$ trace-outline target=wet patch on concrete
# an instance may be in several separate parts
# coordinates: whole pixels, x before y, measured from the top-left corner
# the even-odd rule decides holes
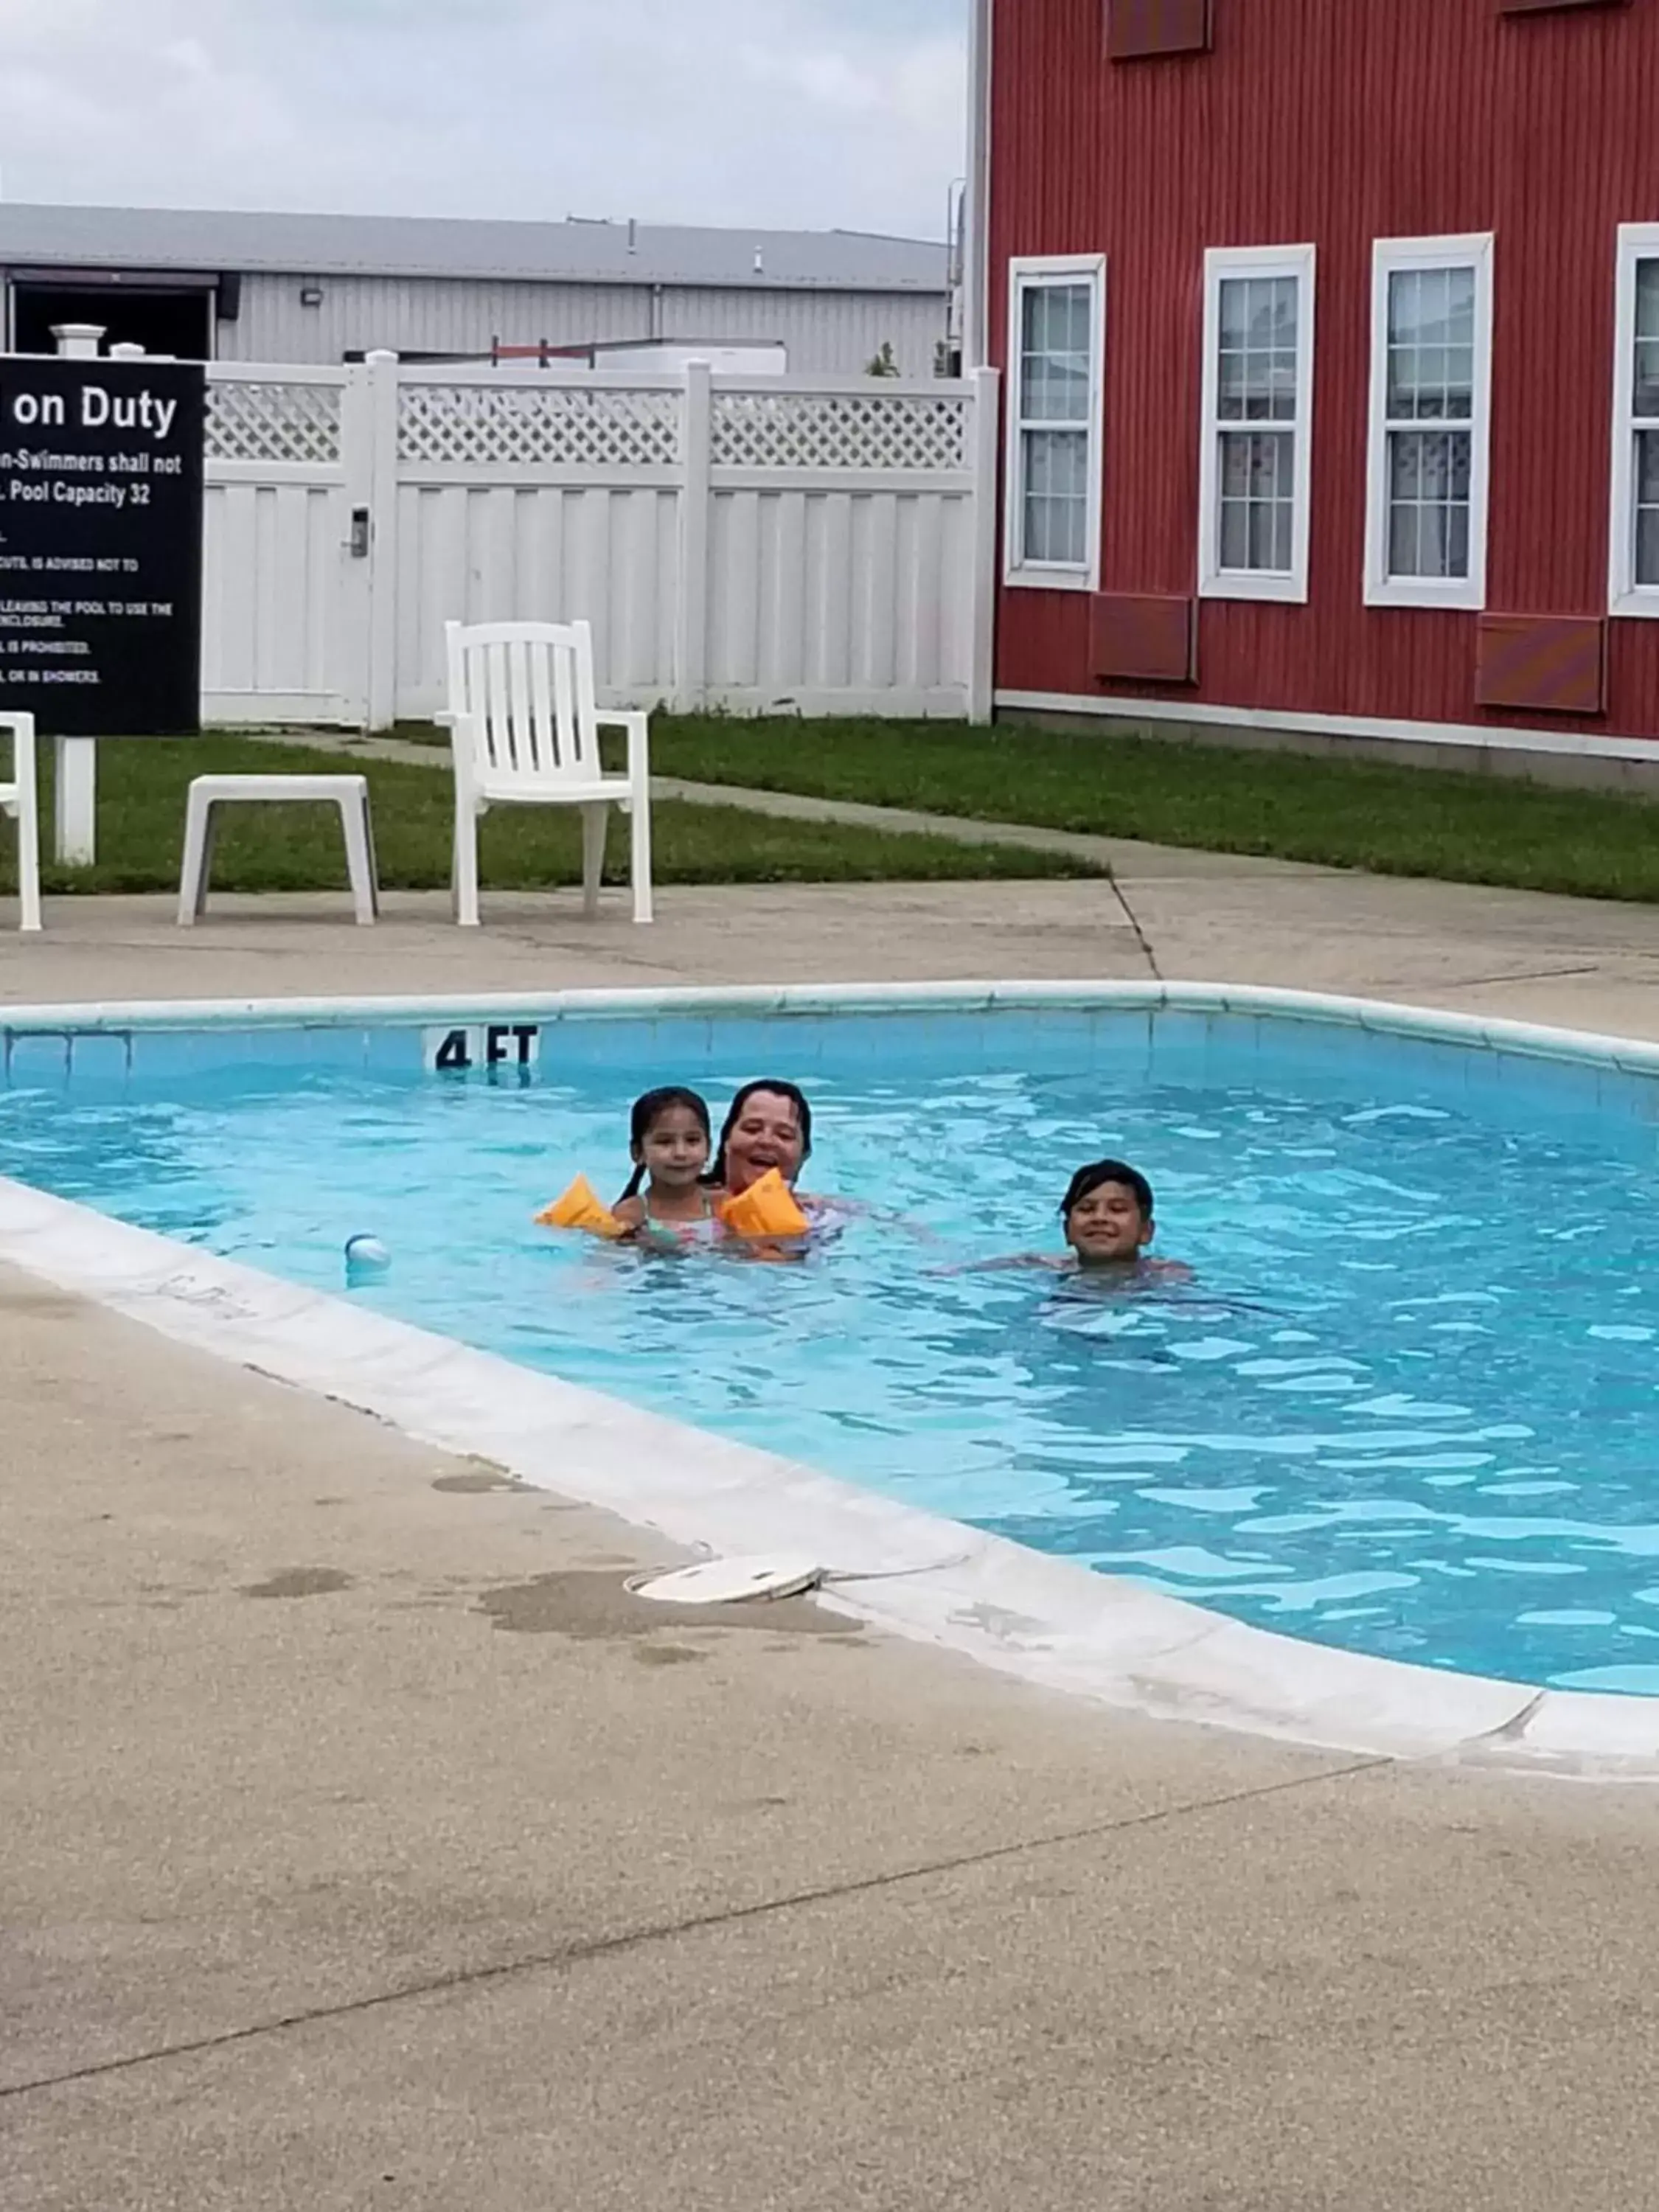
[[[505,1470],[480,1467],[472,1470],[437,1479],[431,1484],[434,1491],[445,1495],[471,1496],[526,1492],[531,1486],[519,1480]]]
[[[287,1376],[276,1373],[251,1360],[241,1363],[246,1371],[262,1381],[286,1390],[293,1390],[301,1387]]]
[[[84,1320],[88,1309],[82,1301],[47,1291],[35,1291],[9,1287],[0,1294],[0,1310],[9,1318],[34,1319],[54,1322]]]
[[[396,1431],[398,1425],[388,1417],[348,1397],[325,1390],[316,1393],[326,1401],[345,1411],[373,1422],[380,1427]]]
[[[354,1577],[337,1570],[317,1568],[297,1568],[280,1571],[263,1583],[242,1587],[240,1595],[257,1599],[297,1599],[341,1592],[354,1587]]]
[[[152,1581],[142,1581],[135,1586],[137,1601],[143,1608],[154,1610],[181,1611],[186,1598],[203,1594],[196,1591],[180,1591],[172,1584]]]
[[[629,1594],[621,1573],[588,1571],[548,1573],[526,1582],[498,1585],[480,1593],[477,1610],[489,1617],[497,1629],[516,1633],[559,1635],[574,1640],[623,1641],[690,1631],[744,1630],[848,1640],[847,1626],[804,1600],[693,1607],[666,1606]]]
[[[684,1645],[644,1642],[635,1647],[632,1654],[634,1660],[642,1665],[661,1668],[701,1662],[709,1656],[708,1653]]]

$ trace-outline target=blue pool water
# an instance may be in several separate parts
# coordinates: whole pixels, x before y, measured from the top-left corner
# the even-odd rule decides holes
[[[1659,1188],[1659,1087],[1639,1079],[1270,1019],[1006,1012],[988,1016],[575,1023],[547,1029],[533,1078],[427,1074],[411,1037],[137,1039],[131,1071],[111,1039],[65,1076],[63,1041],[22,1040],[0,1098],[0,1168],[28,1182],[301,1282],[339,1291],[346,1239],[368,1232],[388,1248],[390,1271],[354,1295],[408,1320],[1255,1624],[1376,1655],[1554,1685],[1659,1695],[1659,1279],[1651,1263]],[[691,1080],[720,1108],[742,1078],[793,1073],[812,1093],[820,1136],[805,1187],[872,1202],[902,1218],[856,1218],[799,1268],[651,1259],[535,1230],[532,1212],[583,1169],[609,1194],[624,1177],[627,1101],[654,1080]],[[1132,1297],[1037,1274],[940,1273],[966,1261],[1057,1243],[1054,1207],[1073,1166],[1109,1152],[1140,1163],[1158,1189],[1161,1251],[1192,1263],[1194,1285]]]

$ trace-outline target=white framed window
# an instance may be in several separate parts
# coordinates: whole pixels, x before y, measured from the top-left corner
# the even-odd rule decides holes
[[[1212,249],[1205,257],[1199,584],[1201,597],[1305,602],[1308,593],[1316,248],[1309,246]]]
[[[1005,579],[1014,586],[1092,591],[1098,586],[1101,521],[1106,264],[1104,256],[1023,258],[1011,260]]]
[[[1370,442],[1368,451],[1365,603],[1371,605],[1481,610],[1486,605],[1492,326],[1493,236],[1486,234],[1377,240],[1374,247]]]
[[[1659,618],[1659,225],[1626,225],[1619,229],[1617,261],[1610,543],[1610,611],[1616,615]]]

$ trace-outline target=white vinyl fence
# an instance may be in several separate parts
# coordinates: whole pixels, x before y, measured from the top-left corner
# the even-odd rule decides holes
[[[601,696],[614,705],[985,717],[990,708],[997,429],[995,374],[925,384],[717,376],[696,363],[681,377],[416,368],[386,356],[338,369],[215,364],[210,368],[203,709],[214,723],[305,721],[377,727],[441,709],[446,620],[589,618],[594,626]]]

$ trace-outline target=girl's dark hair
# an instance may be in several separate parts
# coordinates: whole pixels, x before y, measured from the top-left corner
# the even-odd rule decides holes
[[[812,1146],[812,1118],[811,1107],[802,1090],[789,1081],[774,1079],[761,1079],[746,1083],[737,1092],[721,1128],[716,1157],[706,1179],[712,1187],[725,1183],[727,1170],[726,1154],[728,1140],[749,1101],[758,1093],[775,1094],[790,1101],[794,1106],[803,1140],[802,1162],[811,1156]]]
[[[641,1156],[644,1139],[661,1115],[674,1109],[684,1109],[694,1114],[707,1139],[713,1143],[710,1112],[705,1100],[693,1090],[680,1086],[665,1086],[646,1092],[633,1103],[630,1119],[630,1151],[635,1162],[635,1172],[622,1197],[628,1200],[637,1196],[643,1184],[647,1170]]]
[[[1154,1218],[1154,1195],[1149,1182],[1138,1170],[1118,1160],[1107,1159],[1082,1167],[1073,1176],[1059,1208],[1062,1218],[1067,1217],[1077,1205],[1106,1183],[1117,1183],[1133,1194],[1145,1220],[1150,1223]]]

